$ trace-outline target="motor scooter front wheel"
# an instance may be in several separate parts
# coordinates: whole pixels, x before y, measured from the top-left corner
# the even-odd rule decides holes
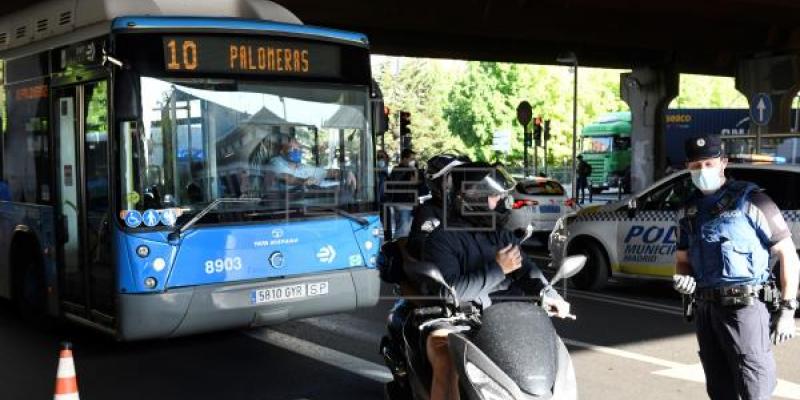
[[[413,399],[410,392],[406,389],[402,387],[399,383],[393,380],[394,381],[387,382],[384,386],[384,400],[411,400]]]

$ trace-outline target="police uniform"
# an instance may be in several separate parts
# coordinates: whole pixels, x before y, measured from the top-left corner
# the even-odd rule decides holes
[[[753,183],[728,179],[715,193],[705,195],[698,189],[688,200],[679,221],[680,235],[677,248],[688,252],[689,263],[697,285],[695,296],[697,304],[695,321],[700,357],[706,375],[708,395],[713,399],[769,399],[776,383],[776,369],[770,339],[770,314],[763,300],[769,294],[767,285],[771,275],[769,264],[770,247],[790,236],[790,231],[776,205]],[[706,136],[686,142],[686,152],[689,160],[720,157],[719,137]]]

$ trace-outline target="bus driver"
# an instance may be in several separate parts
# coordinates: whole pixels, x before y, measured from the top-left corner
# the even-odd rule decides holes
[[[308,164],[303,164],[303,151],[300,144],[296,138],[292,138],[282,145],[280,155],[274,157],[270,160],[269,167],[275,174],[278,181],[286,188],[292,189],[305,186],[319,186],[324,179],[338,179],[340,171],[333,169],[328,170],[324,168]],[[356,179],[352,172],[348,171],[346,177],[346,183],[349,188],[355,189],[356,185]]]

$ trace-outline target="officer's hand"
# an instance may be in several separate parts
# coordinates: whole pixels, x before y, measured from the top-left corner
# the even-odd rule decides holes
[[[540,295],[541,298],[540,303],[541,307],[551,316],[556,316],[560,318],[576,318],[570,314],[570,304],[561,297],[558,292],[548,285],[549,286],[543,289]]]
[[[521,267],[522,263],[522,257],[518,247],[513,245],[509,245],[499,250],[496,254],[496,261],[501,268],[504,274],[507,275]]]
[[[673,288],[678,292],[682,294],[687,295],[694,293],[696,287],[696,283],[694,278],[690,275],[686,275],[674,274],[673,277]]]
[[[771,336],[772,342],[777,345],[794,337],[796,330],[794,315],[796,311],[787,309],[781,309],[772,327]]]

